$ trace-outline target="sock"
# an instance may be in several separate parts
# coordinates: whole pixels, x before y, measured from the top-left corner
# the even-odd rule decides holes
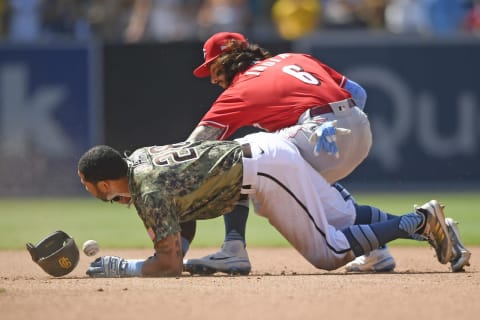
[[[385,221],[375,223],[368,225],[364,224],[358,225],[354,225],[341,231],[345,234],[352,250],[356,256],[359,256],[381,247],[391,241],[401,238],[411,238],[411,236],[422,222],[423,218],[419,215],[415,213],[411,213],[402,216],[389,219]]]
[[[249,211],[248,200],[244,202],[246,202],[247,206],[242,202],[237,203],[234,208],[230,213],[224,215],[224,219],[226,235],[224,241],[241,240],[245,245],[245,232],[248,216]]]
[[[356,203],[355,199],[353,197],[350,193],[344,186],[337,182],[331,185],[342,195],[342,196],[345,201],[351,200],[354,203]]]
[[[425,228],[426,220],[424,215],[422,214],[414,213],[410,213],[400,217],[400,221],[399,228],[409,233],[409,237],[414,234],[416,233],[421,234],[424,228]]]
[[[354,224],[370,224],[385,221],[391,219],[397,218],[397,216],[384,212],[377,208],[372,206],[364,205],[360,205],[354,204],[356,211],[356,216]]]
[[[360,256],[378,248],[381,244],[378,239],[369,225],[354,225],[342,230],[345,235],[350,245],[351,250],[354,252],[355,256]]]
[[[398,217],[391,214],[384,212],[377,208],[372,206],[364,205],[359,205],[355,203],[354,204],[356,211],[356,218],[354,223],[355,225],[360,224],[370,224],[389,220]],[[386,244],[378,246],[380,248],[386,248]]]

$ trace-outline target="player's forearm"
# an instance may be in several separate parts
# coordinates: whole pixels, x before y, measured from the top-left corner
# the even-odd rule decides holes
[[[186,141],[212,140],[217,140],[220,138],[223,131],[221,129],[209,126],[200,125],[195,128]]]
[[[180,263],[172,263],[166,259],[161,259],[156,256],[152,256],[152,257],[145,261],[142,268],[141,273],[142,277],[173,277],[180,276],[183,270],[183,265],[180,260]]]
[[[175,233],[177,234],[170,235],[166,238],[158,241],[155,247],[156,252],[155,255],[146,260],[143,264],[141,272],[143,277],[168,277],[181,275],[183,268],[183,257],[180,237],[180,233]]]

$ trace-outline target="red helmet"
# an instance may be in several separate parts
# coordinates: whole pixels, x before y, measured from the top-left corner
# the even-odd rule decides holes
[[[248,45],[246,38],[240,33],[226,32],[221,32],[215,34],[208,39],[204,44],[203,48],[204,58],[204,63],[202,64],[193,71],[193,74],[197,77],[201,78],[208,77],[210,73],[208,66],[213,61],[220,56],[220,54],[224,52],[226,48],[226,44],[231,40],[238,40]]]

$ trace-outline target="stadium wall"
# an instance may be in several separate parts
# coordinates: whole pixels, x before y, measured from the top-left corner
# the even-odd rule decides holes
[[[76,175],[76,161],[83,151],[91,145],[105,143],[122,150],[131,150],[143,145],[166,144],[184,140],[221,91],[206,79],[196,79],[191,72],[202,60],[202,42],[190,43],[154,43],[133,45],[69,44],[16,46],[5,44],[0,46],[0,196],[48,196],[85,195]],[[363,189],[408,190],[434,187],[443,190],[480,189],[479,149],[480,87],[476,77],[480,68],[480,41],[467,38],[402,38],[387,36],[351,36],[319,35],[295,43],[258,41],[273,53],[296,51],[310,53],[364,86],[368,90],[367,112],[371,121],[375,141],[368,159],[343,183]],[[248,127],[237,135],[253,131]]]

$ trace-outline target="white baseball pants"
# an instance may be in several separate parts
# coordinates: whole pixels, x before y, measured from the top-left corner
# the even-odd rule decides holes
[[[283,138],[279,135],[268,133],[256,133],[237,140],[241,143],[249,143],[252,153],[252,158],[243,158],[243,185],[252,187],[241,192],[250,194],[256,213],[267,218],[270,222],[308,261],[318,268],[332,270],[344,265],[355,258],[345,236],[340,230],[352,225],[355,219],[355,209],[351,201],[344,201],[340,193],[335,189],[314,169],[305,161],[296,146],[287,139]]]
[[[367,156],[370,150],[372,143],[372,137],[369,120],[365,113],[359,107],[339,107],[335,104],[331,104],[332,108],[334,112],[321,115],[316,118],[311,118],[308,110],[299,118],[298,125],[294,126],[278,131],[278,133],[292,141],[298,148],[304,159],[314,167],[329,183],[333,183],[348,176]],[[314,146],[309,139],[314,130],[318,125],[313,121],[332,121],[337,119],[337,128],[351,129],[351,134],[345,135],[337,135],[337,144],[340,155],[338,159],[324,152],[317,156],[313,152]]]

